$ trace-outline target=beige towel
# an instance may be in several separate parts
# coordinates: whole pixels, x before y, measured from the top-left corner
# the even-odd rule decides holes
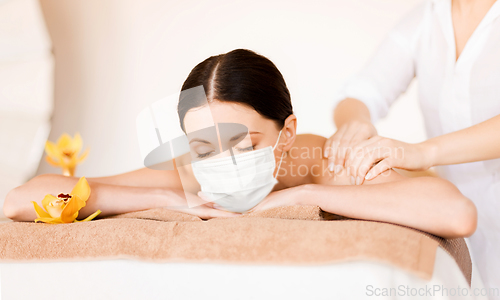
[[[447,240],[406,227],[380,222],[348,219],[326,213],[314,206],[291,206],[272,209],[231,218],[218,218],[204,221],[195,216],[160,208],[130,213],[88,222],[55,225],[25,222],[13,222],[0,224],[0,261],[59,260],[74,260],[132,258],[162,262],[169,261],[268,264],[321,264],[364,259],[389,263],[429,280],[432,276],[437,245],[453,256],[470,285],[471,271],[471,261],[464,239]]]

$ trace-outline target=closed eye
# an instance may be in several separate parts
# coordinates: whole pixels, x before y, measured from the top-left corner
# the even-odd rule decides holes
[[[208,152],[200,154],[197,155],[198,158],[203,158],[208,156],[213,153],[215,152],[213,151],[209,151],[211,152]]]
[[[241,152],[246,151],[252,151],[254,149],[255,145],[250,146],[245,148],[235,148],[239,151],[243,151]]]

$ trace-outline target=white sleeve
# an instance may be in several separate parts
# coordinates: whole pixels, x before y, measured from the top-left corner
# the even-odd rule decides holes
[[[342,100],[346,98],[354,98],[360,100],[368,107],[371,117],[373,123],[386,116],[391,105],[408,87],[415,74],[415,67],[412,48],[416,39],[417,30],[422,20],[422,7],[419,6],[417,10],[412,11],[412,13],[404,18],[389,34],[381,44],[369,62],[362,71],[348,81],[334,97],[335,106]]]

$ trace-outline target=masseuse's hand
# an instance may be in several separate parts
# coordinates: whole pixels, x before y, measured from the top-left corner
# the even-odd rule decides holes
[[[331,172],[339,173],[344,165],[346,158],[348,152],[361,142],[377,135],[377,132],[374,126],[370,122],[358,121],[351,121],[341,126],[334,135],[333,135],[326,141],[323,149],[324,151],[324,157],[328,157],[328,167]]]
[[[354,151],[349,153],[346,162],[346,166],[351,176],[351,181],[358,185],[362,184],[365,180],[371,180],[387,170],[393,168],[398,168],[413,171],[422,171],[426,170],[432,166],[430,151],[423,143],[411,144],[379,136],[376,136],[362,142],[355,147]]]

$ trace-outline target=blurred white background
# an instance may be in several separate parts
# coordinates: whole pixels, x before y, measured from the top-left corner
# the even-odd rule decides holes
[[[45,27],[43,16],[40,10],[38,3],[32,0],[0,0],[0,205],[3,205],[3,200],[8,191],[24,182],[34,174],[42,156],[44,143],[48,136],[50,128],[50,118],[53,107],[53,88],[54,84],[53,69],[54,64],[49,35]],[[1,218],[4,210],[0,210]]]
[[[149,104],[177,92],[191,69],[207,57],[239,48],[251,49],[271,59],[282,72],[290,90],[300,133],[314,133],[329,137],[335,130],[332,120],[332,95],[347,79],[361,69],[390,29],[409,11],[423,0],[400,0],[254,1],[217,0],[213,1],[117,0],[40,0],[0,0],[0,168],[1,200],[9,189],[36,174],[61,172],[42,160],[43,142],[47,137],[50,112],[53,107],[49,139],[55,141],[60,134],[80,132],[90,153],[86,161],[77,168],[76,176],[90,177],[111,175],[143,167],[137,139],[135,123],[138,113]],[[398,100],[386,119],[376,124],[380,134],[409,142],[417,142],[426,138],[413,84],[409,91]],[[53,74],[49,35],[51,40],[55,65]]]

